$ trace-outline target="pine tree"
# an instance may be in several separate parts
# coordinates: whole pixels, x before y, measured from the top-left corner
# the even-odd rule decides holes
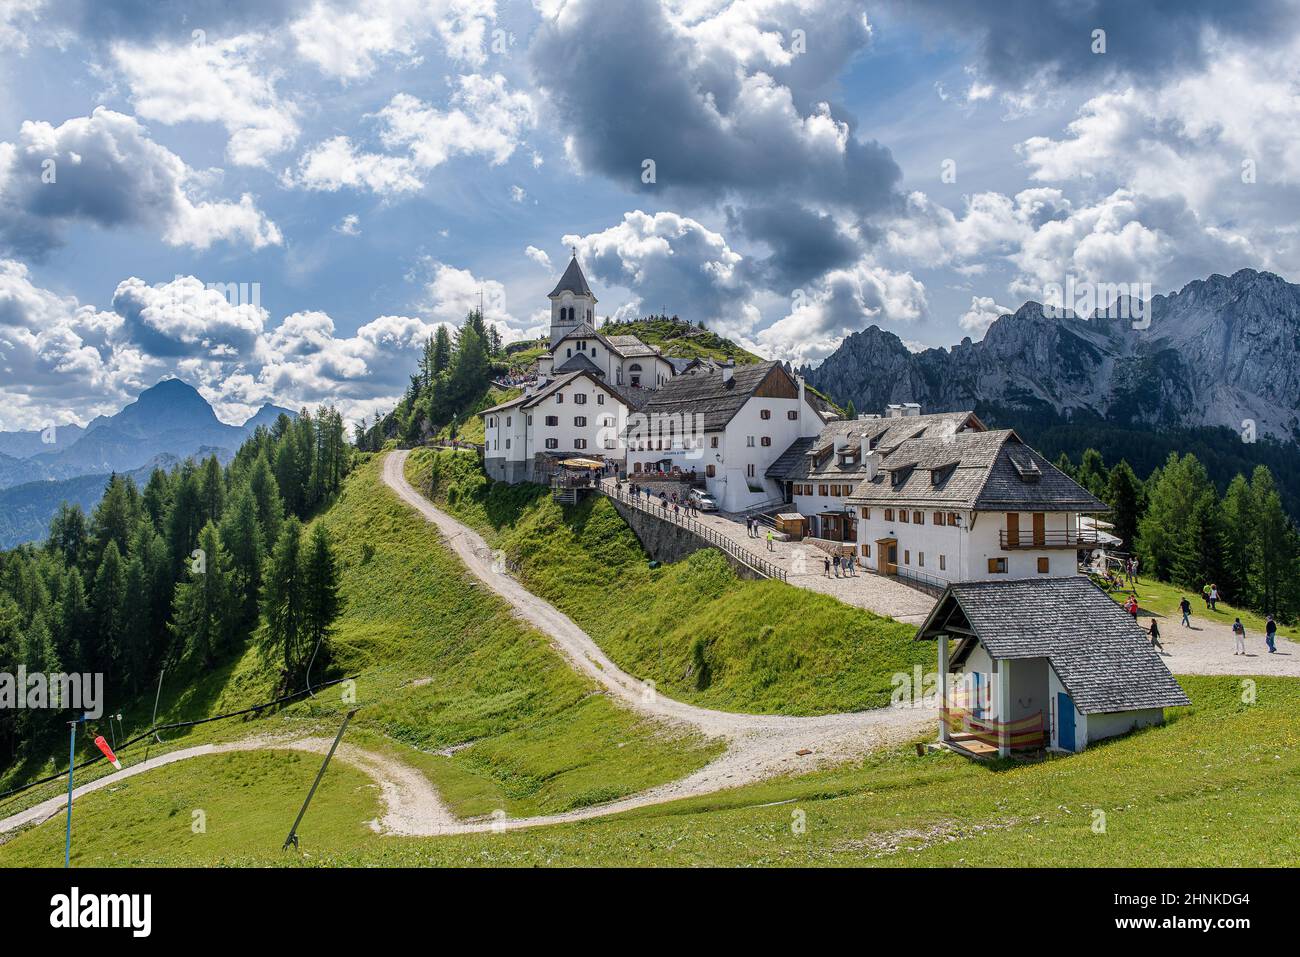
[[[325,643],[341,610],[341,599],[339,591],[339,574],[336,560],[327,531],[322,524],[318,523],[312,529],[303,559],[303,621],[304,649],[309,656],[316,655],[316,664],[324,664],[328,659],[328,649]]]
[[[86,595],[83,578],[76,567],[68,568],[60,602],[58,622],[56,630],[56,649],[60,659],[71,670],[84,671],[93,637],[91,632],[94,620]]]
[[[257,505],[258,523],[263,532],[263,549],[268,551],[278,538],[284,515],[284,509],[278,482],[274,475],[266,457],[261,455],[255,462],[249,476],[249,486]]]
[[[265,541],[259,521],[257,504],[249,483],[243,483],[234,489],[227,504],[226,512],[220,527],[221,540],[229,554],[234,575],[235,587],[241,610],[241,624],[249,628],[256,622],[258,596],[261,585],[261,569],[265,554]]]
[[[220,464],[214,454],[204,461],[199,482],[200,492],[200,517],[203,524],[220,522],[225,496],[224,478]]]
[[[1262,464],[1254,469],[1251,480],[1251,491],[1253,499],[1259,551],[1258,569],[1252,590],[1256,595],[1259,607],[1269,613],[1281,611],[1280,603],[1283,596],[1283,578],[1295,570],[1294,539],[1270,470]]]
[[[1222,501],[1222,526],[1223,548],[1221,581],[1225,594],[1232,595],[1235,603],[1256,607],[1259,600],[1252,583],[1258,580],[1259,546],[1255,500],[1249,484],[1243,475],[1237,474],[1229,484]]]
[[[196,545],[199,533],[204,523],[204,508],[199,480],[192,463],[187,461],[173,479],[174,490],[172,506],[166,521],[166,537],[173,564],[173,579],[179,578]]]
[[[1205,583],[1218,583],[1220,579],[1221,541],[1218,503],[1213,489],[1206,489],[1198,497],[1187,520],[1187,533],[1175,556],[1172,574],[1173,582],[1198,592]]]
[[[200,533],[201,561],[191,565],[186,580],[176,588],[173,631],[184,644],[188,653],[193,655],[205,666],[210,666],[232,649],[237,634],[241,610],[234,588],[231,560],[222,543],[218,529],[209,521]]]
[[[1149,495],[1148,507],[1138,524],[1137,549],[1145,567],[1158,578],[1168,580],[1181,556],[1192,550],[1190,520],[1197,501],[1210,485],[1203,466],[1191,453],[1181,458],[1173,451],[1158,476],[1148,483]]]
[[[117,665],[127,622],[126,569],[116,543],[110,539],[105,548],[97,570],[92,597],[92,604],[97,640],[87,665],[91,670],[103,673],[114,682],[120,677]]]
[[[1141,484],[1126,460],[1121,460],[1108,474],[1107,493],[1103,498],[1112,508],[1113,533],[1122,540],[1124,548],[1131,550],[1136,540],[1141,503]]]
[[[51,522],[49,538],[47,540],[47,548],[61,556],[65,566],[72,567],[79,565],[85,556],[89,539],[89,533],[84,513],[80,505],[63,502]]]
[[[286,689],[295,685],[304,661],[304,586],[302,578],[301,544],[301,526],[296,518],[291,517],[285,521],[264,568],[261,607],[264,625],[260,633],[260,646],[267,657],[278,656],[282,659],[282,684]]]
[[[128,478],[115,474],[110,479],[104,494],[96,508],[92,520],[92,525],[96,560],[101,555],[109,542],[115,543],[120,555],[126,551],[130,534],[135,525],[136,516],[133,511],[131,490],[135,488]]]
[[[446,325],[439,325],[435,333],[432,360],[432,372],[435,376],[445,371],[450,367],[452,355],[452,343]]]

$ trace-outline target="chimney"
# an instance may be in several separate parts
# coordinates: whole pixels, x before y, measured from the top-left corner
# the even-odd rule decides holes
[[[802,410],[805,404],[805,380],[801,375],[796,377],[796,381],[798,386],[798,405],[800,410]]]
[[[864,435],[863,442],[863,451],[862,466],[865,471],[865,480],[870,480],[874,479],[878,471],[880,463],[883,459],[883,454],[879,451],[868,451],[867,448],[869,441]]]
[[[722,380],[724,384],[728,384],[732,382],[734,374],[734,363],[730,360],[728,360],[721,365]]]

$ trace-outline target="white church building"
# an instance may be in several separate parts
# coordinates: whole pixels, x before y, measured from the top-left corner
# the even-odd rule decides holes
[[[574,255],[549,298],[551,304],[550,351],[538,360],[538,379],[523,395],[480,412],[485,424],[485,469],[490,477],[507,482],[546,481],[550,463],[573,456],[613,461],[621,467],[626,455],[620,438],[631,414],[645,405],[652,394],[672,378],[676,368],[658,349],[631,335],[605,336],[596,329],[596,299]]]
[[[551,305],[549,352],[538,360],[538,380],[523,395],[481,411],[485,429],[484,469],[492,479],[510,482],[546,482],[556,463],[575,456],[611,463],[631,479],[693,472],[724,510],[735,511],[782,500],[782,485],[767,474],[772,463],[797,439],[817,435],[824,422],[803,384],[775,361],[737,366],[669,359],[658,349],[631,335],[606,336],[597,328],[596,299],[574,255],[549,298]]]

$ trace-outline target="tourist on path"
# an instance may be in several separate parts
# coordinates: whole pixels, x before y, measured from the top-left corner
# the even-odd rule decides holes
[[[1276,653],[1275,641],[1277,628],[1274,617],[1270,613],[1266,620],[1266,641],[1270,654]]]
[[[1232,628],[1235,644],[1234,656],[1246,654],[1245,643],[1245,629],[1239,617],[1234,620]]]
[[[1150,626],[1149,633],[1152,646],[1163,652],[1164,649],[1160,639],[1158,624],[1153,616]]]
[[[831,561],[829,556],[824,557],[824,573],[825,577],[830,577],[831,565]]]
[[[1182,615],[1182,625],[1185,627],[1190,627],[1190,616],[1191,606],[1189,600],[1183,595],[1179,605]]]
[[[841,559],[838,554],[833,556],[832,563],[834,571],[834,577],[841,577]]]
[[[1210,597],[1211,591],[1211,587],[1208,583],[1203,586],[1202,595],[1207,609],[1211,608],[1211,601]]]
[[[767,551],[774,551],[774,537],[773,533],[770,529],[767,533]]]
[[[1217,602],[1220,597],[1216,584],[1211,584],[1210,595],[1210,606],[1211,610],[1217,610]]]

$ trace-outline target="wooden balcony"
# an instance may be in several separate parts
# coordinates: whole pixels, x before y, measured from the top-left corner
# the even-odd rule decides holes
[[[1074,549],[1095,547],[1103,542],[1095,530],[1049,530],[1038,532],[1023,530],[1017,533],[1003,529],[999,531],[1000,545],[1003,550],[1022,549]]]

